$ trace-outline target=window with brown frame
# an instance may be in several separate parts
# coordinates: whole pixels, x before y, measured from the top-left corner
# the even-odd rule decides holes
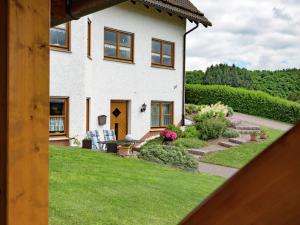
[[[171,42],[161,40],[157,39],[152,39],[152,53],[151,58],[152,66],[166,67],[170,68],[174,68],[174,52],[175,52],[174,48],[175,44]]]
[[[132,33],[117,30],[109,28],[105,28],[104,31],[104,58],[106,59],[110,59],[118,61],[133,62],[133,58],[134,52],[133,54],[134,44],[134,34]]]
[[[86,98],[86,131],[87,133],[90,129],[90,98]]]
[[[166,127],[171,124],[173,124],[173,103],[171,102],[151,102],[151,127],[153,128]]]
[[[68,22],[69,23],[62,24],[54,27],[50,29],[50,46],[55,49],[68,50],[70,50],[70,23]]]
[[[51,98],[50,101],[50,105],[49,132],[50,136],[68,136],[68,98]]]
[[[87,26],[87,55],[90,59],[91,57],[91,28],[92,30],[91,25],[92,23],[90,19],[88,19]]]

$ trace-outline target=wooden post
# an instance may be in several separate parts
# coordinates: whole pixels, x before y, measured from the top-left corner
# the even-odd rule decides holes
[[[0,125],[0,177],[0,225],[48,225],[48,126],[49,104],[49,36],[50,8],[49,1],[31,0],[22,1],[10,0],[0,0],[0,42],[0,92],[1,96]]]

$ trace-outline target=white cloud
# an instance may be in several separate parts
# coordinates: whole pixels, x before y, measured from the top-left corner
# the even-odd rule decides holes
[[[205,69],[212,64],[223,63],[233,63],[251,69],[274,69],[291,68],[295,67],[300,68],[300,0],[204,0],[200,1],[196,0],[191,0],[209,19],[213,23],[212,27],[207,28],[202,27],[189,34],[187,41],[187,69]],[[189,23],[188,28],[195,26]]]

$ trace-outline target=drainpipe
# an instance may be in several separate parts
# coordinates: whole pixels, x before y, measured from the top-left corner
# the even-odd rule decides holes
[[[196,23],[196,26],[190,30],[188,31],[184,34],[183,45],[183,80],[182,97],[182,121],[181,125],[184,126],[185,124],[185,81],[186,65],[186,36],[193,31],[199,27],[199,23]]]

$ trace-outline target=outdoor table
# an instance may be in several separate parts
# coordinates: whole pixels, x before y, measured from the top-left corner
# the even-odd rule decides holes
[[[133,145],[137,143],[141,143],[143,141],[137,140],[131,140],[129,141],[125,139],[121,140],[109,141],[100,141],[97,143],[101,144],[105,144],[107,148],[107,152],[116,153],[117,153],[117,146],[125,143],[132,143]]]

